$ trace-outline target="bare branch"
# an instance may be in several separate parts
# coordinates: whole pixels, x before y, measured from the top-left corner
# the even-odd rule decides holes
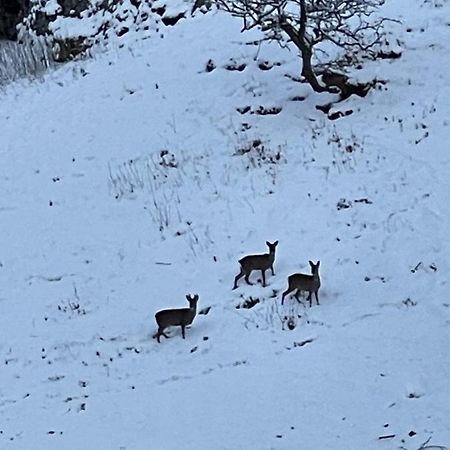
[[[374,58],[378,54],[375,47],[382,44],[385,22],[392,19],[375,17],[374,13],[384,4],[385,0],[215,0],[216,5],[221,9],[243,20],[243,30],[257,28],[261,30],[267,40],[275,40],[281,45],[285,45],[288,41],[298,49],[303,63],[302,74],[316,92],[335,91],[328,86],[324,86],[318,81],[312,62],[313,54],[324,50],[320,47],[321,43],[327,42],[333,45],[338,51],[338,55],[335,60],[340,59],[340,64],[346,60],[348,65],[356,62],[362,57]],[[329,60],[328,65],[332,66],[334,62]]]

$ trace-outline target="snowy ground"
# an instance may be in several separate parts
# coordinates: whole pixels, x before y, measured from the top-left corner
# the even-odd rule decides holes
[[[403,50],[402,59],[367,65],[365,72],[388,81],[382,90],[373,90],[367,98],[346,101],[355,113],[332,123],[314,107],[328,100],[289,78],[300,71],[294,53],[272,46],[243,45],[253,37],[239,33],[241,23],[219,13],[181,21],[161,38],[133,42],[90,60],[66,65],[47,76],[43,82],[17,83],[0,92],[0,286],[0,448],[9,449],[282,449],[389,449],[450,448],[450,338],[449,259],[450,87],[449,2],[400,1],[387,4],[388,14],[402,13],[399,36]],[[154,314],[160,308],[184,306],[186,293],[200,294],[199,309],[211,307],[207,314],[198,315],[183,341],[177,328],[159,345],[152,337],[156,329]],[[265,241],[279,239],[274,276],[268,275],[268,287],[244,285],[231,291],[240,256],[266,251]],[[282,308],[280,301],[289,274],[308,270],[308,260],[321,260],[321,306],[305,307],[289,297]],[[261,300],[252,309],[236,308],[250,297]],[[282,109],[278,115],[255,114],[260,107]],[[231,57],[233,65],[246,64],[244,71],[227,70]],[[276,63],[271,70],[259,70],[260,61]],[[284,318],[294,318],[296,329],[288,331]],[[204,70],[210,58],[217,67],[209,73]]]

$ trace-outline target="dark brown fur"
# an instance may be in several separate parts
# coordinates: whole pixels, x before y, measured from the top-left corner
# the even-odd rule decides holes
[[[294,295],[296,299],[300,302],[299,295],[300,291],[305,291],[309,292],[308,299],[310,303],[310,308],[312,305],[312,293],[316,294],[315,295],[317,305],[319,305],[319,301],[318,292],[321,284],[320,279],[319,272],[320,260],[315,265],[312,261],[308,261],[311,267],[311,271],[312,275],[310,275],[299,273],[294,274],[288,277],[288,288],[282,295],[282,300],[281,304],[284,304],[284,299],[286,295],[295,290],[297,291]]]
[[[240,273],[235,277],[233,289],[236,289],[238,280],[244,276],[247,284],[252,285],[252,284],[249,280],[249,276],[253,270],[261,270],[262,275],[263,287],[266,287],[265,271],[270,268],[273,276],[274,274],[275,276],[273,267],[275,256],[275,251],[278,241],[276,241],[273,243],[266,241],[266,244],[269,248],[269,253],[263,254],[253,255],[249,255],[242,258],[239,261],[240,267],[241,265]]]
[[[187,294],[186,297],[189,302],[190,308],[168,309],[159,311],[154,315],[158,326],[158,330],[154,337],[156,337],[159,344],[160,340],[160,336],[169,337],[164,333],[164,329],[170,326],[181,326],[183,340],[185,337],[185,328],[192,323],[195,317],[197,304],[199,298],[198,294],[193,296]]]

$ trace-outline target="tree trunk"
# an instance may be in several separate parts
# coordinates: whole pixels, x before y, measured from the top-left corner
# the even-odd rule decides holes
[[[322,85],[317,78],[312,65],[312,50],[311,46],[307,41],[305,37],[306,23],[306,12],[304,8],[304,3],[302,2],[300,27],[298,31],[290,24],[286,20],[282,20],[280,25],[282,30],[288,35],[294,45],[299,49],[302,60],[302,75],[312,87],[315,92],[327,92],[336,93],[336,90],[332,87]]]
[[[302,70],[301,74],[308,82],[311,86],[315,92],[333,92],[333,89],[328,87],[329,86],[324,86],[320,84],[313,69],[311,61],[312,57],[312,52],[310,48],[304,47],[300,48],[302,59]]]

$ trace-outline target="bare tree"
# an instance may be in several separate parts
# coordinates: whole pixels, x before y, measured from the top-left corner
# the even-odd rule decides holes
[[[257,27],[262,30],[266,39],[278,41],[283,46],[288,40],[298,48],[302,63],[302,75],[316,92],[341,92],[341,98],[346,98],[353,93],[365,95],[371,83],[353,85],[345,74],[334,71],[332,69],[348,67],[365,58],[376,58],[379,49],[377,49],[383,38],[383,25],[387,18],[371,17],[384,2],[384,0],[214,0],[217,7],[243,19],[243,31]],[[326,63],[313,65],[313,58],[320,52],[320,57],[326,57]],[[326,42],[330,45],[325,46],[320,44]]]

